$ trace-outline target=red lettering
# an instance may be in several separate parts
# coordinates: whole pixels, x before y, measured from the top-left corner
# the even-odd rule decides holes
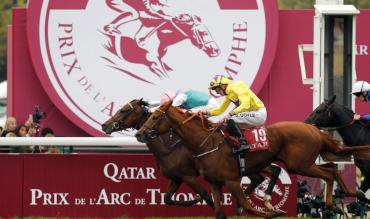
[[[221,10],[257,10],[258,8],[257,1],[255,0],[218,0],[218,3]]]

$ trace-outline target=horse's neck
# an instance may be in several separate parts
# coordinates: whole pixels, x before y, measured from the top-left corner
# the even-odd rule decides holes
[[[149,149],[157,158],[161,158],[167,155],[168,155],[174,151],[178,145],[180,141],[180,138],[172,133],[169,132],[161,135],[156,138],[149,141],[148,141],[147,145]]]
[[[343,139],[345,143],[346,144],[352,146],[357,145],[361,145],[370,144],[370,137],[369,139],[370,133],[370,126],[363,126],[357,122],[355,123],[342,129],[338,130],[339,133]]]
[[[135,125],[135,126],[131,128],[136,128],[134,129],[139,130],[151,115],[151,113],[144,113],[142,118],[140,119],[139,120]]]
[[[210,149],[212,149],[222,141],[223,137],[219,131],[217,130],[210,132],[205,129],[201,123],[200,125],[198,120],[193,119],[183,124],[181,123],[186,119],[182,116],[177,115],[177,113],[180,114],[180,112],[175,112],[173,109],[170,114],[170,119],[175,122],[180,130],[181,134],[180,134],[183,139],[192,146],[192,151],[196,153],[200,153],[205,152]]]
[[[353,146],[353,145],[357,145],[370,144],[370,140],[368,137],[370,134],[370,128],[368,128],[356,122],[352,124],[350,123],[353,121],[353,117],[354,113],[348,109],[346,108],[341,109],[343,110],[338,110],[339,114],[339,115],[336,116],[338,121],[341,126],[347,126],[338,130],[338,131],[342,138],[345,143],[345,144]]]

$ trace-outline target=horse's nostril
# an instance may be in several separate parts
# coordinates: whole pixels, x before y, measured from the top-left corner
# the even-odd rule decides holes
[[[103,124],[101,126],[103,131],[105,131],[107,127],[107,125]]]

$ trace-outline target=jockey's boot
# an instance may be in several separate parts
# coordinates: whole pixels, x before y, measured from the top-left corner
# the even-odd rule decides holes
[[[244,137],[243,135],[243,137],[239,137],[238,139],[241,143],[240,147],[236,149],[233,149],[233,153],[234,155],[236,154],[240,154],[245,152],[249,149],[249,145]]]
[[[235,122],[234,120],[230,119],[227,122],[227,128],[229,132],[237,137],[241,144],[239,148],[237,149],[233,149],[233,154],[239,154],[244,152],[248,150],[249,149],[249,145],[246,140],[240,128]]]

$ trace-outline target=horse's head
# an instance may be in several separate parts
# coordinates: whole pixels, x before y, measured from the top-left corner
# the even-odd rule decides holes
[[[138,131],[135,135],[138,141],[142,142],[146,142],[150,139],[153,139],[157,137],[162,134],[166,133],[170,131],[172,127],[172,124],[167,116],[167,112],[170,107],[171,107],[172,103],[172,101],[171,101],[162,105],[152,113],[150,117],[148,118],[144,124]]]
[[[186,14],[182,14],[175,18],[174,17],[174,22],[181,30],[185,32],[185,33],[190,39],[193,45],[203,50],[207,55],[211,57],[215,57],[219,55],[220,54],[220,50],[218,46],[207,27],[201,22],[201,18],[197,16],[193,15]]]
[[[335,102],[336,96],[334,96],[327,100],[326,100],[317,107],[309,116],[305,121],[307,123],[312,124],[318,127],[340,127],[350,123],[352,121],[353,117],[354,114],[352,110]]]
[[[103,124],[102,125],[102,129],[106,134],[110,134],[113,132],[124,130],[130,128],[136,129],[140,127],[139,126],[143,121],[149,114],[148,102],[144,101],[141,99],[135,99],[137,100],[133,100],[125,105],[119,110],[116,112],[114,116],[110,118]]]

